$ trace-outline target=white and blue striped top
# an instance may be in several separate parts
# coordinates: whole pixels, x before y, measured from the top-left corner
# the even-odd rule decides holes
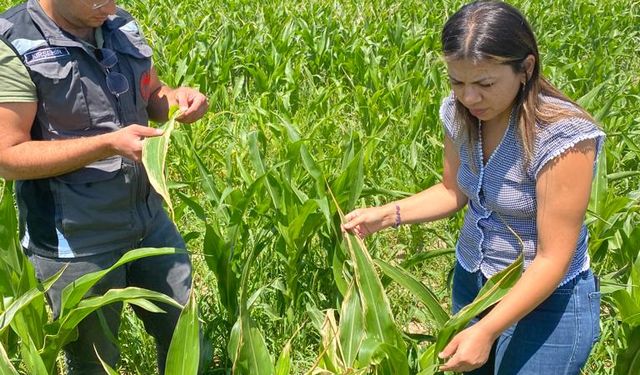
[[[447,134],[456,144],[461,160],[456,180],[460,189],[468,198],[468,207],[456,248],[456,256],[463,268],[470,272],[481,271],[484,276],[489,277],[510,265],[519,255],[521,246],[506,224],[519,235],[524,243],[525,267],[534,259],[537,249],[536,208],[536,179],[542,168],[550,161],[583,140],[595,138],[599,154],[604,140],[604,133],[592,122],[577,117],[564,119],[556,123],[538,127],[532,160],[526,168],[523,150],[519,141],[515,121],[511,121],[500,143],[484,166],[483,161],[481,137],[473,147],[477,147],[471,168],[467,142],[462,139],[461,124],[455,121],[455,99],[450,96],[445,98],[440,109],[440,116]],[[581,272],[589,268],[588,233],[584,223],[580,232],[574,257],[561,284],[568,282]]]

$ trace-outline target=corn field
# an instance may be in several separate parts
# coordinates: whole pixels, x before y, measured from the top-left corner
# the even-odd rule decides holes
[[[437,110],[450,89],[440,50],[440,32],[446,19],[462,5],[462,1],[319,0],[217,1],[124,0],[116,2],[135,16],[154,51],[154,65],[165,84],[197,87],[208,96],[211,111],[194,125],[171,124],[170,145],[158,145],[160,176],[172,205],[166,205],[186,241],[194,266],[194,292],[184,311],[169,354],[166,374],[195,374],[198,363],[198,314],[204,337],[202,370],[206,374],[436,374],[438,348],[474,315],[498,299],[519,278],[520,261],[491,280],[500,288],[487,289],[471,308],[452,318],[450,311],[450,282],[461,215],[440,222],[385,231],[364,240],[340,233],[340,216],[356,207],[379,204],[418,192],[441,180],[443,133]],[[592,266],[602,285],[601,337],[592,352],[583,374],[640,374],[640,37],[640,2],[636,0],[513,0],[528,18],[537,34],[544,73],[551,82],[593,114],[608,136],[594,180],[587,218]],[[51,319],[43,294],[55,279],[38,282],[18,243],[12,183],[0,181],[0,374],[63,374],[60,349],[74,337],[76,323],[99,306],[118,301],[153,309],[155,302],[176,303],[162,294],[131,288],[83,300],[82,296],[103,274],[89,275],[67,291],[63,316]],[[122,356],[118,369],[104,368],[110,374],[156,374],[155,346],[131,311],[125,309],[119,340]],[[137,249],[123,257],[122,263],[141,257],[169,253],[176,249]],[[0,0],[1,10],[19,3],[15,0]]]

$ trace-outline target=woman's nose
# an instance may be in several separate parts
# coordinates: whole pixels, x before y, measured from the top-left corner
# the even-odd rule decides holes
[[[482,98],[478,90],[472,86],[471,85],[463,88],[460,96],[462,103],[466,106],[472,106],[478,103],[482,100]]]

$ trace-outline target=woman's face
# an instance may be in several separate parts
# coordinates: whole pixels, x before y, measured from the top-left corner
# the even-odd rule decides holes
[[[457,100],[469,110],[471,114],[490,126],[494,124],[502,124],[507,122],[515,99],[526,79],[525,73],[516,73],[511,66],[490,61],[478,62],[463,59],[447,61],[448,72],[451,86]]]

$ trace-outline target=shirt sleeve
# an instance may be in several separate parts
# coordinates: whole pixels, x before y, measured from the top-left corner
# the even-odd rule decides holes
[[[460,135],[460,129],[459,125],[455,120],[455,103],[456,101],[452,93],[443,100],[439,111],[439,115],[444,127],[446,135],[457,143]]]
[[[10,47],[6,45],[4,41],[0,41],[0,103],[19,102],[32,102],[37,101],[37,93],[36,88],[28,72],[18,57]]]
[[[554,123],[543,126],[539,126],[535,144],[533,159],[530,168],[530,173],[537,179],[540,172],[549,162],[566,152],[580,142],[591,139],[596,140],[596,155],[595,160],[597,161],[604,142],[605,135],[596,124],[586,119],[575,117],[571,117]],[[594,173],[595,171],[595,162],[594,164]]]

